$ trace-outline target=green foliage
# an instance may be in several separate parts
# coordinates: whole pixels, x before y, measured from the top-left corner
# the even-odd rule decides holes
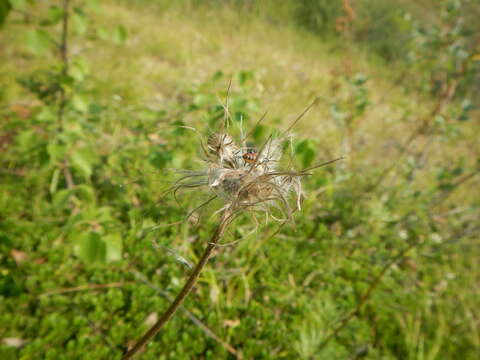
[[[301,164],[303,168],[306,168],[312,165],[314,159],[316,154],[316,150],[314,145],[313,145],[311,140],[306,139],[296,144],[295,151],[296,155],[301,159]]]

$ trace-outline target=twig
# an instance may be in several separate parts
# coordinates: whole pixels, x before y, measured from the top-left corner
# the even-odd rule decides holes
[[[68,75],[69,62],[68,45],[69,14],[70,6],[70,0],[63,0],[63,10],[62,27],[61,40],[59,47],[60,56],[62,63],[62,71],[61,73],[62,77],[61,81],[63,82],[64,78]],[[63,120],[66,103],[66,94],[64,86],[60,86],[60,94],[58,114],[58,132],[62,132],[64,127]],[[73,188],[74,184],[73,177],[70,171],[67,158],[64,158],[64,166],[63,170],[66,182],[69,189]]]
[[[63,166],[63,170],[68,189],[72,189],[75,185],[74,180],[73,182],[73,177],[70,171],[69,166],[68,160],[65,158]]]
[[[398,165],[400,161],[408,150],[413,141],[421,134],[425,131],[428,130],[431,125],[431,120],[435,118],[438,115],[442,113],[445,108],[451,101],[455,95],[457,90],[458,84],[461,79],[461,77],[467,69],[469,59],[467,58],[462,64],[458,72],[456,73],[437,103],[427,117],[422,120],[420,125],[414,129],[414,130],[403,144],[395,161],[381,173],[377,180],[366,189],[366,193],[371,192],[379,186],[383,181]]]
[[[348,324],[350,320],[358,314],[361,308],[367,301],[370,297],[374,289],[378,286],[380,282],[383,277],[393,265],[403,258],[406,254],[408,252],[415,247],[421,244],[421,241],[416,241],[408,246],[394,257],[383,267],[382,271],[378,274],[365,293],[361,297],[356,307],[342,319],[334,329],[322,342],[319,346],[321,349],[344,328]]]
[[[129,282],[112,282],[114,283],[100,284],[92,284],[73,287],[68,288],[64,288],[48,291],[44,293],[38,295],[39,297],[48,296],[52,295],[59,294],[69,293],[82,291],[95,290],[107,288],[112,288],[121,287],[125,285],[131,283]]]
[[[291,130],[305,115],[312,107],[318,103],[321,99],[320,97],[316,97],[312,102],[312,103],[305,108],[295,119],[288,127],[288,128],[283,131],[279,137],[280,138],[281,138]]]
[[[141,339],[137,341],[133,347],[124,354],[122,360],[132,359],[160,330],[168,321],[182,304],[196,283],[201,272],[211,256],[213,251],[233,218],[229,210],[227,208],[223,213],[220,221],[212,237],[199,261],[191,273],[184,286],[174,300],[156,323],[145,333]]]
[[[429,204],[431,207],[435,207],[439,205],[445,201],[459,186],[480,174],[480,170],[477,170],[473,172],[462,177],[454,183],[452,184],[451,188],[450,188],[439,193],[436,198],[432,199]]]
[[[68,73],[69,60],[68,57],[68,39],[69,17],[69,10],[70,0],[63,0],[63,9],[62,30],[60,48],[59,46],[60,53],[60,57],[63,64],[62,73],[62,77],[65,77]],[[58,115],[59,125],[59,131],[63,131],[63,117],[66,101],[66,95],[65,90],[62,85],[60,88],[60,98]]]
[[[240,359],[241,355],[237,351],[236,349],[217,335],[206,325],[191,312],[182,306],[180,308],[189,319],[210,337],[221,344],[226,350],[236,357]],[[152,283],[141,273],[135,270],[134,269],[133,274],[148,286],[166,298],[170,301],[174,300],[172,296],[167,292],[161,289],[157,286]]]

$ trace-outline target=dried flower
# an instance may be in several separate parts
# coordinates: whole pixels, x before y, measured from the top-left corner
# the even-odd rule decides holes
[[[240,141],[242,146],[238,145],[233,137],[225,132],[212,133],[208,138],[205,153],[205,169],[198,171],[178,171],[185,175],[175,183],[175,190],[202,186],[208,188],[217,197],[223,200],[225,204],[219,211],[227,209],[232,213],[238,213],[242,211],[261,211],[272,216],[272,210],[277,208],[283,215],[283,219],[274,218],[278,220],[290,219],[293,211],[290,205],[291,199],[295,198],[296,209],[300,209],[303,193],[300,178],[309,174],[305,171],[280,170],[279,167],[282,156],[282,145],[288,138],[284,136],[277,138],[269,137],[267,141],[257,150],[247,147],[244,139]]]

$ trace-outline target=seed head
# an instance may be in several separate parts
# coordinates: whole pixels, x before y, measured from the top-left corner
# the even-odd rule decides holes
[[[282,220],[290,220],[294,210],[300,210],[303,193],[301,179],[305,176],[311,175],[309,171],[340,159],[336,159],[317,166],[295,172],[289,165],[289,169],[282,169],[282,161],[284,144],[292,141],[292,137],[287,133],[313,105],[313,103],[277,138],[270,136],[264,144],[255,149],[246,145],[246,138],[241,130],[241,139],[237,142],[234,137],[225,130],[225,125],[220,131],[210,134],[206,140],[206,148],[203,144],[205,166],[203,170],[195,171],[188,171],[182,170],[177,172],[184,174],[174,185],[175,192],[180,189],[202,187],[215,195],[202,206],[208,203],[214,198],[219,198],[225,203],[220,210],[228,209],[230,213],[237,214],[243,211],[253,212],[258,211],[262,212],[273,217],[272,212],[282,213]]]
[[[224,204],[223,209],[229,208],[231,212],[252,211],[261,211],[271,215],[271,209],[278,209],[283,215],[283,219],[290,219],[292,211],[290,204],[291,198],[295,198],[296,208],[300,209],[300,205],[303,194],[300,178],[308,174],[301,172],[279,170],[279,166],[282,156],[282,148],[283,142],[281,138],[274,139],[270,137],[258,150],[243,146],[238,146],[234,138],[226,132],[212,133],[207,140],[207,148],[205,152],[205,169],[198,171],[179,171],[185,175],[175,183],[176,189],[196,187],[203,187],[212,192],[217,197],[223,200]],[[248,154],[248,158],[253,160],[245,161],[245,154]]]

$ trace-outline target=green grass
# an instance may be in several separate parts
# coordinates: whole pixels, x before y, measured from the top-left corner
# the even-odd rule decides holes
[[[208,193],[189,191],[179,194],[180,207],[172,196],[162,197],[175,177],[170,168],[198,169],[201,165],[199,144],[192,132],[177,125],[196,127],[204,135],[219,122],[228,84],[231,79],[230,109],[235,118],[242,115],[249,127],[268,109],[266,122],[255,129],[254,140],[258,143],[274,130],[283,129],[318,95],[322,99],[294,129],[298,168],[347,154],[347,160],[319,170],[305,182],[306,196],[302,211],[295,214],[295,225],[279,228],[277,222],[262,223],[256,232],[250,218],[241,218],[232,226],[225,242],[240,240],[237,245],[221,248],[204,271],[198,285],[184,305],[191,315],[180,310],[148,347],[143,359],[211,359],[234,358],[222,343],[208,335],[201,326],[191,320],[192,315],[246,359],[476,359],[480,349],[480,326],[477,311],[480,304],[478,220],[480,200],[478,176],[465,177],[479,170],[478,122],[456,122],[459,103],[449,103],[431,133],[419,134],[402,157],[400,147],[423,119],[427,118],[439,100],[399,79],[405,66],[386,61],[360,44],[319,37],[292,22],[278,23],[289,11],[285,6],[276,22],[264,15],[247,16],[235,6],[203,7],[189,1],[184,4],[104,1],[89,17],[87,33],[78,34],[74,24],[70,40],[71,70],[83,78],[67,93],[72,100],[67,106],[63,131],[57,132],[57,107],[40,101],[16,81],[59,62],[53,50],[35,55],[26,41],[34,25],[21,23],[22,14],[12,13],[1,31],[0,94],[0,334],[0,359],[120,359],[123,346],[146,332],[153,317],[162,313],[188,276],[188,269],[154,242],[166,246],[193,263],[198,259],[215,225],[214,211],[222,205],[217,202],[198,212],[200,222],[182,221],[187,213],[208,197]],[[323,341],[347,315],[355,309],[367,292],[369,297],[356,315],[325,345]],[[126,41],[114,41],[113,32],[120,24],[128,31]],[[69,189],[62,167],[66,158],[75,184]],[[390,260],[411,244],[418,244],[392,265]],[[394,163],[395,167],[376,188],[368,189]],[[10,345],[9,340],[21,339],[22,347]],[[60,27],[49,30],[58,39]],[[112,286],[95,289],[95,284]]]

